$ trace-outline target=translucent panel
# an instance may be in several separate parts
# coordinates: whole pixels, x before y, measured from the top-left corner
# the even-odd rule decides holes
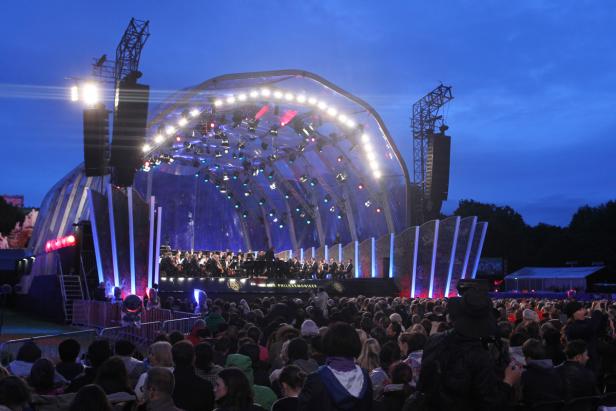
[[[465,274],[468,270],[468,260],[470,253],[477,217],[472,216],[461,219],[458,234],[457,246],[455,254],[452,278],[450,289],[450,295],[453,296],[457,295],[457,283],[459,279],[465,278]]]
[[[371,246],[372,242],[370,238],[363,241],[359,243],[359,277],[364,278],[370,278],[372,274],[371,269],[372,269],[372,265]]]
[[[482,250],[484,238],[487,230],[487,222],[479,222],[476,224],[476,228],[471,249],[467,274],[467,278],[475,278]]]
[[[376,269],[376,277],[381,278],[388,278],[389,274],[390,247],[390,234],[385,234],[387,235],[382,236],[376,240],[375,249],[376,259],[375,263]]]
[[[102,194],[93,190],[90,193],[95,218],[97,237],[94,241],[98,240],[98,246],[100,254],[100,260],[102,265],[103,277],[106,284],[106,289],[110,291],[115,284],[114,276],[113,257],[111,253],[111,237],[107,198]]]
[[[435,232],[438,221],[434,220],[424,223],[420,228],[418,250],[418,260],[416,269],[415,292],[415,297],[425,298],[429,296],[434,252],[434,246]]]
[[[449,286],[453,273],[453,258],[456,249],[457,243],[456,239],[458,226],[460,219],[457,215],[440,221],[439,226],[439,230],[436,261],[434,278],[433,295],[436,298],[441,298],[449,293]]]
[[[130,276],[130,263],[129,240],[128,207],[127,195],[111,185],[112,189],[113,216],[115,228],[115,238],[117,262],[119,271],[120,287],[126,292],[130,292],[131,277]]]
[[[135,257],[134,255],[136,278],[136,292],[140,295],[144,293],[148,283],[148,259],[149,255],[148,251],[149,243],[150,224],[149,219],[149,206],[141,197],[137,192],[133,191],[133,221],[134,243]]]
[[[397,279],[403,290],[410,290],[413,265],[414,261],[413,256],[415,236],[416,227],[411,227],[394,236],[394,272]]]

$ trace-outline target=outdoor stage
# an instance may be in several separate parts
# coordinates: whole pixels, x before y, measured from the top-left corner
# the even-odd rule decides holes
[[[192,297],[197,289],[207,292],[208,298],[222,298],[229,300],[249,299],[271,295],[282,296],[295,296],[301,298],[317,291],[320,287],[324,288],[330,297],[356,297],[360,295],[371,296],[375,295],[396,297],[400,295],[400,291],[393,279],[385,279],[381,278],[369,279],[319,280],[276,280],[264,278],[227,278],[163,277],[159,287],[160,297]]]

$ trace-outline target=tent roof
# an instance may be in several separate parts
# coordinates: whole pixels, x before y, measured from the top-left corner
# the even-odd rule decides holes
[[[578,279],[585,278],[594,273],[604,268],[604,266],[592,266],[590,267],[525,267],[512,273],[505,277],[507,279],[551,279],[555,278],[572,279]]]

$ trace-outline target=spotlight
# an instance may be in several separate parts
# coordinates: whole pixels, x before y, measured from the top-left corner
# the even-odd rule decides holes
[[[335,213],[335,206],[331,206],[333,207],[330,207],[329,211],[333,213],[334,211]]]
[[[216,150],[215,153],[215,158],[219,158],[222,157],[222,152],[221,154],[220,150]]]
[[[347,180],[347,176],[346,174],[341,172],[336,175],[336,180],[341,183],[345,182]]]
[[[261,143],[261,147],[263,150],[267,150],[269,146],[267,143],[263,142]]]
[[[233,175],[233,180],[237,180],[239,176],[239,173],[238,172],[234,172]]]
[[[289,158],[288,160],[289,164],[293,164],[296,158],[295,154],[290,154]]]
[[[371,202],[372,201],[368,200],[364,203],[365,207],[369,207],[371,206]]]
[[[299,213],[301,210],[301,208],[300,207],[296,207],[295,210],[295,211]]]
[[[337,219],[340,219],[338,220],[342,219],[342,215],[340,214],[338,214],[337,217]]]
[[[306,222],[307,224],[311,224],[311,220],[309,219],[307,219]]]
[[[331,196],[328,194],[326,194],[323,200],[325,202],[323,203],[327,203],[331,200]]]
[[[234,206],[237,210],[238,209],[240,208],[240,203],[238,202],[236,202]]]
[[[194,108],[190,111],[190,115],[193,117],[197,117],[200,113],[199,109],[195,108]]]
[[[284,223],[280,222],[279,227],[281,229],[285,228],[284,227]]]
[[[245,193],[244,191],[244,196],[247,197],[249,197],[251,195],[251,191],[246,191]]]
[[[264,200],[266,199],[261,198],[258,203],[260,206],[264,205],[266,201]]]
[[[188,122],[188,120],[184,117],[180,117],[179,121],[178,119],[178,124],[180,127],[184,127]]]
[[[248,214],[245,210],[242,214],[243,219],[244,218],[247,218],[248,216]]]
[[[363,190],[364,188],[364,186],[361,182],[360,185],[359,183],[357,187],[358,189],[359,190]]]
[[[300,181],[301,183],[305,183],[308,179],[309,178],[305,175],[301,175],[303,176],[300,176]]]
[[[277,136],[278,134],[278,130],[277,126],[272,126],[270,130],[269,129],[269,134],[273,136]]]
[[[276,188],[276,184],[277,183],[273,182],[269,185],[269,187],[271,190],[275,190]]]
[[[303,152],[305,149],[305,145],[303,144],[299,144],[297,148],[297,149],[299,152]]]
[[[378,207],[374,210],[378,213],[381,213],[382,211],[383,210],[379,207]]]
[[[268,175],[268,179],[271,180],[273,179],[275,174],[274,171],[270,172]]]
[[[85,104],[89,106],[93,106],[100,102],[101,97],[99,88],[98,88],[97,84],[93,83],[87,83],[83,85],[81,96],[82,94],[82,99]]]
[[[247,178],[245,179],[244,180],[242,184],[245,187],[247,187],[249,183],[249,179]]]
[[[318,183],[318,182],[316,178],[312,178],[310,181],[310,186],[313,187],[317,185]]]
[[[274,211],[273,209],[269,211],[268,215],[271,217],[273,217],[275,214],[275,209]]]
[[[143,144],[142,150],[144,153],[149,151],[151,150],[151,146],[149,144],[145,144],[144,146]]]
[[[339,162],[339,163],[343,161],[343,157],[342,155],[337,157],[337,162]]]
[[[285,199],[289,199],[289,197],[290,197],[288,193],[285,193],[284,195]]]

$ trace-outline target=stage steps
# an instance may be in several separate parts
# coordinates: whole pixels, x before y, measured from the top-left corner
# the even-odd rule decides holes
[[[63,307],[65,320],[67,323],[71,323],[73,318],[73,300],[83,300],[84,298],[83,290],[80,277],[75,275],[62,275],[60,278],[60,284],[63,301]]]

